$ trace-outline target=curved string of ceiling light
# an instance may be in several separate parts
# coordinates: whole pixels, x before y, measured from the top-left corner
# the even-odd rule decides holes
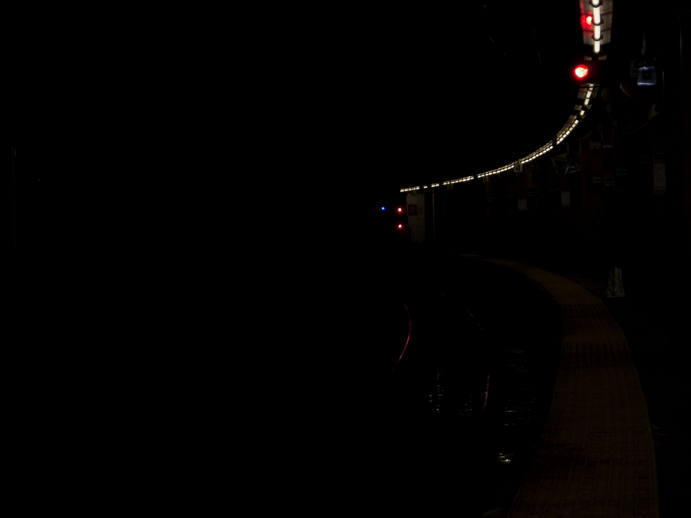
[[[499,174],[513,170],[520,171],[523,165],[531,162],[553,150],[567,138],[587,115],[597,90],[597,82],[586,82],[579,89],[577,101],[572,114],[553,139],[532,153],[502,167],[477,174],[430,184],[401,188],[400,193],[420,191],[458,184]],[[613,0],[580,0],[581,24],[584,44],[590,48],[590,53],[583,57],[585,61],[603,61],[607,58],[602,52],[602,46],[611,42],[611,31]]]

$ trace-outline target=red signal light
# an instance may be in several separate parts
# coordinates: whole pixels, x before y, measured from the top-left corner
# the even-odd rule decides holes
[[[578,65],[573,69],[572,73],[575,78],[579,80],[584,80],[588,75],[590,71],[589,67],[585,65]]]
[[[399,223],[396,228],[400,231],[404,230],[405,226],[401,223]]]
[[[583,14],[585,15],[581,15],[581,25],[583,30],[592,30],[593,28],[593,15],[591,14]]]
[[[404,213],[404,208],[400,206],[399,205],[396,209],[396,213],[399,214],[399,215]]]

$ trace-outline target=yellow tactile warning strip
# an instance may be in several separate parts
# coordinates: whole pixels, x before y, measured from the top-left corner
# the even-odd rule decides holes
[[[491,260],[490,262],[518,271],[542,285],[560,305],[562,311],[564,334],[561,346],[560,363],[542,442],[509,511],[509,518],[580,518],[659,517],[653,438],[646,403],[625,336],[602,301],[577,284],[558,275],[509,261]]]

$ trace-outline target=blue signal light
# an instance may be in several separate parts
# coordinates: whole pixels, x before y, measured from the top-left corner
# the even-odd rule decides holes
[[[385,212],[386,211],[386,207],[385,206],[381,206],[380,209],[381,212]]]

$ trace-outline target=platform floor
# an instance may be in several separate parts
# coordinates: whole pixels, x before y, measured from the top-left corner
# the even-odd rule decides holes
[[[510,261],[495,260],[491,262],[520,272],[537,282],[556,300],[562,310],[564,331],[559,368],[542,442],[537,451],[535,459],[513,501],[508,515],[512,518],[616,518],[620,517],[657,518],[659,514],[654,443],[646,402],[626,338],[618,323],[611,316],[604,302],[576,283],[558,275]]]

